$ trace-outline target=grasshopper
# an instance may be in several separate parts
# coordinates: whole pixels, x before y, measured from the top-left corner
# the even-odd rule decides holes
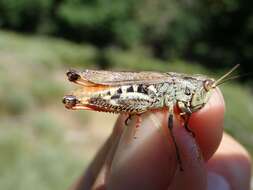
[[[63,98],[63,102],[66,108],[74,110],[89,110],[116,113],[125,113],[129,115],[125,123],[127,124],[128,119],[133,115],[137,116],[137,122],[136,127],[140,126],[140,119],[138,119],[141,114],[150,110],[168,109],[169,114],[168,119],[168,127],[175,147],[177,159],[181,170],[183,170],[179,150],[172,130],[173,126],[173,117],[175,109],[178,108],[183,119],[185,129],[194,136],[194,134],[188,126],[188,121],[191,114],[201,109],[207,102],[213,90],[214,89],[228,79],[227,77],[240,65],[238,64],[233,67],[230,71],[217,80],[201,75],[190,75],[171,72],[164,73],[154,72],[117,72],[93,70],[86,70],[82,72],[71,70],[66,73],[69,81],[70,81],[82,86],[82,88],[75,90],[71,95],[67,95]]]

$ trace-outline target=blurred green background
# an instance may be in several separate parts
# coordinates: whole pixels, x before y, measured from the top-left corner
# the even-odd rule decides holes
[[[188,0],[177,1],[171,0],[70,0],[0,0],[0,188],[7,190],[27,190],[35,188],[39,190],[53,190],[67,189],[71,184],[82,172],[111,131],[116,116],[107,114],[81,111],[75,112],[66,110],[61,102],[62,96],[74,87],[66,80],[65,73],[69,68],[83,69],[90,68],[117,70],[143,70],[172,71],[188,73],[200,73],[215,77],[220,76],[238,63],[242,64],[237,74],[249,74],[253,72],[253,3],[248,0],[218,0],[214,1]],[[225,130],[236,138],[253,154],[253,128],[252,124],[253,112],[253,98],[252,77],[249,75],[225,84],[221,87],[226,103]]]

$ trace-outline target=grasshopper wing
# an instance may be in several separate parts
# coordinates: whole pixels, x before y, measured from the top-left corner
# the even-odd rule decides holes
[[[82,72],[77,73],[80,75],[81,80],[98,85],[115,86],[123,85],[136,84],[153,84],[165,82],[169,80],[169,76],[165,73],[153,72],[114,72],[110,71],[90,70],[86,70]]]

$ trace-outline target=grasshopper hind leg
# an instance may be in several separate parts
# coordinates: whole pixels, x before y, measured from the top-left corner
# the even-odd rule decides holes
[[[169,113],[168,122],[168,126],[170,133],[171,137],[175,147],[177,160],[180,168],[180,171],[183,171],[182,162],[181,157],[179,152],[179,148],[176,142],[176,141],[173,131],[173,114],[171,113]]]
[[[132,118],[132,115],[130,113],[127,118],[126,118],[124,123],[125,123],[126,126],[128,126],[129,122]]]
[[[136,131],[139,126],[140,128],[141,122],[141,115],[139,114],[134,115],[136,116],[136,122],[133,134],[133,138],[136,139],[137,138],[136,135]],[[124,123],[125,123],[126,126],[128,126],[129,122],[132,118],[133,115],[131,114],[129,114],[127,118],[126,118]]]
[[[134,115],[136,116],[136,128],[138,128],[141,124],[141,115],[139,114]],[[124,123],[125,123],[126,126],[128,126],[129,122],[132,118],[133,115],[129,114]]]

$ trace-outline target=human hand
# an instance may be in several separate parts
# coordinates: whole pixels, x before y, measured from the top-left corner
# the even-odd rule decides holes
[[[173,130],[179,149],[184,171],[179,170],[174,146],[167,129],[168,112],[159,112],[143,114],[141,125],[137,130],[135,127],[135,119],[133,118],[127,127],[124,123],[126,116],[120,116],[116,122],[114,130],[112,134],[90,165],[85,174],[73,186],[70,190],[101,190],[105,189],[116,190],[132,189],[135,190],[179,190],[183,189],[192,190],[237,190],[241,189],[245,190],[249,189],[251,171],[251,162],[250,157],[246,150],[237,142],[227,134],[223,134],[223,129],[224,105],[223,98],[219,90],[216,90],[205,107],[192,115],[189,122],[189,125],[196,135],[195,140],[183,127],[175,126]]]

